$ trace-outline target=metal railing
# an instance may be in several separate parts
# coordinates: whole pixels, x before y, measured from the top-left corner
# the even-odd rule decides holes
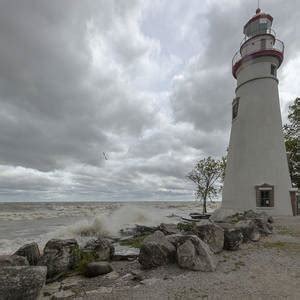
[[[283,55],[284,51],[284,44],[281,40],[277,39],[275,39],[275,41],[273,45],[265,45],[264,47],[256,48],[249,52],[243,56],[241,55],[240,50],[237,51],[234,56],[232,60],[232,67],[244,57],[261,51],[268,50],[274,50],[282,53]]]
[[[270,34],[274,36],[276,39],[276,33],[273,29],[269,28],[269,29],[262,30],[258,30],[254,32],[253,33],[251,36],[246,36],[246,34],[240,44],[240,46],[248,40],[258,35],[265,34]]]

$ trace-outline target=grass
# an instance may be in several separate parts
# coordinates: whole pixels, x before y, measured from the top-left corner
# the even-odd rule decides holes
[[[275,242],[264,242],[263,245],[265,248],[269,249],[286,250],[300,252],[300,243],[287,242],[277,241]]]
[[[95,252],[85,251],[84,251],[80,249],[74,249],[74,254],[77,258],[77,263],[75,267],[74,271],[79,273],[82,274],[84,273],[87,265],[88,264],[92,262],[97,260],[97,255]]]
[[[133,247],[131,248],[136,248],[140,249],[142,246],[144,239],[150,234],[145,234],[143,235],[142,235],[135,237],[120,241],[120,245],[124,246]]]
[[[300,231],[290,229],[290,228],[282,226],[278,226],[276,227],[276,231],[278,234],[285,235],[289,235],[295,237],[300,237]]]

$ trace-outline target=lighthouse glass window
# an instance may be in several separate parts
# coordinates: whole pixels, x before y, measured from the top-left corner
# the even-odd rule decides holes
[[[276,78],[277,74],[277,69],[276,65],[272,64],[271,65],[271,75],[275,76]]]
[[[239,97],[237,98],[235,98],[232,103],[232,120],[236,119],[237,115],[238,115],[239,101]]]

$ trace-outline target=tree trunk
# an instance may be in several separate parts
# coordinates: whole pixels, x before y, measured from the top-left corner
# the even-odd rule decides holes
[[[207,212],[206,201],[207,203],[206,197],[206,195],[204,199],[203,197],[203,214],[206,214]]]

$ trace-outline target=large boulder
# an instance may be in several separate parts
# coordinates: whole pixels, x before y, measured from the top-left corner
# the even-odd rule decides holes
[[[47,266],[47,278],[59,277],[63,275],[70,270],[74,269],[78,262],[80,258],[79,251],[79,245],[75,239],[59,240],[61,239],[53,239],[48,241],[44,249],[43,254],[39,260],[38,265]]]
[[[37,265],[38,261],[40,258],[40,253],[39,248],[37,243],[33,242],[34,243],[27,244],[18,249],[15,253],[15,255],[26,257],[30,265]]]
[[[85,268],[84,275],[87,277],[94,277],[105,274],[110,273],[112,270],[113,272],[112,266],[107,262],[90,262],[92,263],[88,263]]]
[[[6,267],[0,268],[0,299],[7,300],[33,300],[38,299],[41,290],[44,285],[46,279],[47,267],[38,266],[17,266],[13,267]]]
[[[235,214],[236,214],[237,211],[232,209],[222,208],[217,208],[212,214],[210,218],[210,220],[214,221],[215,222],[225,222],[226,218]]]
[[[160,266],[174,261],[175,259],[176,249],[174,245],[167,240],[164,234],[160,231],[156,231],[156,232],[149,236],[144,239],[143,244],[140,250],[139,258],[138,259],[143,268],[150,268]]]
[[[224,249],[234,251],[239,249],[241,244],[242,244],[244,238],[242,233],[241,229],[237,228],[226,228],[224,231]]]
[[[190,235],[174,234],[176,235],[171,235],[166,238],[172,243],[172,244],[176,246],[177,250],[177,262],[180,267],[192,270],[199,271],[206,271],[204,272],[214,271],[216,268],[216,261],[213,253],[210,249],[208,245],[195,235]]]
[[[13,266],[27,266],[29,265],[28,261],[25,257],[16,255],[0,255],[0,268],[4,267]]]
[[[208,221],[204,221],[194,227],[193,232],[203,241],[207,244],[208,244],[210,248],[214,253],[218,253],[222,251],[223,250],[224,242],[224,229],[219,226],[213,223]]]
[[[115,251],[114,246],[113,246],[111,241],[107,239],[101,238],[97,239],[94,239],[87,242],[83,249],[84,252],[90,252],[95,258],[96,259],[100,261],[104,261],[111,260],[113,256]]]

